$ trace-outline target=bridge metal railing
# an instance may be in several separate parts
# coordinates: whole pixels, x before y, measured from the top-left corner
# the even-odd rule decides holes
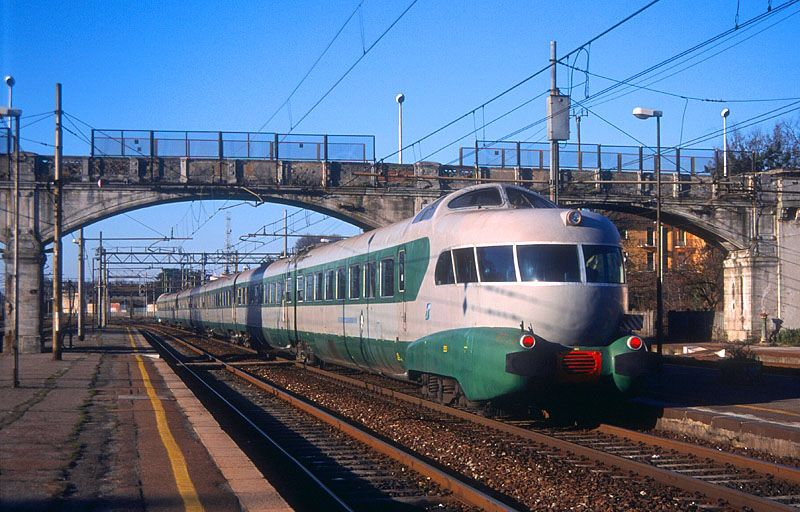
[[[616,146],[610,145],[565,143],[560,145],[559,162],[562,170],[586,171],[603,171],[654,172],[656,155],[651,149],[640,146]],[[512,168],[548,169],[550,156],[549,143],[534,142],[486,141],[477,140],[474,146],[459,148],[459,165],[501,169]],[[717,169],[722,169],[723,152],[716,149],[670,148],[662,148],[661,157],[661,171],[667,173],[676,173],[690,175],[709,175]],[[755,161],[750,152],[728,151],[729,161],[739,164]],[[738,172],[750,172],[758,169],[738,169]]]
[[[357,162],[375,162],[375,137],[370,135],[345,135],[283,134],[268,132],[181,131],[92,129],[91,134],[91,156],[120,157],[221,159],[244,159]]]
[[[11,130],[8,126],[0,127],[0,154],[11,154],[13,150],[13,138],[11,134]]]

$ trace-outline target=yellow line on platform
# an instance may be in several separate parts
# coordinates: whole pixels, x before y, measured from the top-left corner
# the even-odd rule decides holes
[[[189,474],[185,459],[172,434],[168,424],[164,408],[153,387],[141,356],[135,353],[146,391],[155,412],[157,427],[162,443],[166,449],[177,487],[183,501],[185,510],[189,512],[204,512],[203,508]],[[138,350],[131,332],[127,328],[127,334],[130,344],[134,351]]]
[[[749,405],[736,405],[736,407],[754,410],[779,414],[783,415],[800,417],[800,414],[790,411],[765,407]]]

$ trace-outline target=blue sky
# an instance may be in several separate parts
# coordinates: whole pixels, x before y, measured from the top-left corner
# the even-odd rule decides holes
[[[53,111],[55,82],[63,83],[63,108],[67,113],[95,128],[256,131],[287,132],[412,2],[383,0],[234,2],[100,1],[69,2],[5,0],[0,7],[0,73],[15,76],[14,103],[26,116]],[[396,94],[403,91],[405,141],[410,144],[547,65],[550,39],[557,39],[560,56],[572,51],[648,2],[449,2],[419,0],[318,106],[293,128],[295,133],[375,134],[378,159],[396,150]],[[631,117],[631,108],[640,105],[663,109],[662,144],[670,147],[720,129],[720,109],[731,108],[730,125],[791,103],[785,101],[720,103],[687,100],[673,95],[730,100],[757,100],[800,97],[800,3],[783,9],[752,28],[745,27],[705,53],[644,83],[672,95],[633,88],[600,100],[591,97],[612,83],[598,75],[622,80],[736,25],[741,24],[784,2],[733,0],[704,1],[663,0],[603,37],[569,62],[593,75],[559,67],[558,86],[581,102],[588,92],[590,111],[581,124],[583,142],[630,145],[653,144],[655,126]],[[186,249],[217,250],[224,244],[225,214],[216,212],[223,203],[195,202],[144,209],[87,227],[87,236],[148,236],[162,233],[196,237],[182,244]],[[456,157],[459,144],[434,152],[465,134],[462,145],[472,145],[474,128],[547,90],[550,76],[546,72],[406,152],[405,161],[423,158],[446,163]],[[545,116],[543,96],[477,133],[477,138],[499,139]],[[264,205],[254,210],[249,206],[231,207],[234,239],[282,216],[283,207]],[[45,154],[53,140],[53,118],[23,118],[23,149]],[[358,230],[337,221],[320,220],[301,214],[294,228],[350,234]],[[353,11],[354,16],[308,78],[268,125],[264,127]],[[88,146],[73,134],[65,133],[65,154],[87,154]],[[510,139],[538,141],[546,137],[539,124]],[[65,277],[75,276],[75,249],[66,243]],[[280,250],[280,241],[260,247],[243,243],[242,250]],[[798,110],[762,124],[767,130],[777,119],[798,120]],[[719,136],[698,147],[719,147]]]

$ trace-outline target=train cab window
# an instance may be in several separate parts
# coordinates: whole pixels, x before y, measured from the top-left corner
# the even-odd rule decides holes
[[[306,276],[305,283],[305,298],[306,302],[310,302],[314,300],[314,295],[313,297],[314,289],[314,274],[310,274]]]
[[[361,274],[361,265],[353,265],[349,267],[349,298],[354,299],[360,298],[361,294],[361,284],[360,280]]]
[[[448,204],[448,208],[452,209],[469,208],[497,206],[502,205],[502,200],[499,189],[496,187],[484,188],[465,193],[451,200]]]
[[[398,292],[405,292],[405,251],[401,250],[398,254]]]
[[[346,273],[345,268],[341,267],[337,269],[336,292],[336,299],[346,299]]]
[[[394,267],[394,261],[391,257],[380,261],[380,282],[381,286],[380,293],[382,297],[390,297],[394,295],[395,284]]]
[[[315,284],[314,297],[314,301],[319,301],[323,300],[324,294],[324,287],[323,274],[322,272],[318,272],[315,277],[314,286]]]
[[[305,289],[304,282],[304,276],[297,276],[296,281],[296,292],[297,302],[304,302],[304,293]]]
[[[376,295],[376,283],[377,279],[376,262],[369,262],[364,265],[364,298],[374,298]]]
[[[325,289],[325,300],[333,300],[334,296],[335,274],[333,270],[329,270],[326,272]]]
[[[459,283],[465,283],[478,282],[478,278],[474,254],[474,248],[470,247],[469,248],[455,249],[452,251],[455,264],[456,281]]]
[[[479,247],[476,249],[481,282],[515,282],[517,280],[512,246],[493,246],[491,247]]]
[[[582,245],[587,283],[596,283],[623,284],[624,280],[623,259],[621,249],[615,246],[591,245]]]
[[[544,198],[530,191],[515,187],[505,187],[505,191],[508,199],[509,205],[512,209],[545,208],[554,208],[556,205]]]
[[[450,251],[444,251],[438,258],[435,270],[435,285],[454,284],[455,282],[455,277],[452,262],[452,256]]]
[[[547,244],[549,245],[522,245],[517,247],[517,254],[520,272],[522,281],[567,282],[581,282],[577,246],[573,245]]]

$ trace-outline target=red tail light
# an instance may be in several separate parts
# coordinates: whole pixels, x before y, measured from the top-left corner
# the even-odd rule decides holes
[[[530,349],[534,347],[536,341],[533,335],[525,334],[521,336],[519,343],[523,348]]]
[[[627,343],[628,348],[632,350],[639,350],[644,344],[640,337],[634,336],[632,336],[628,338]]]

